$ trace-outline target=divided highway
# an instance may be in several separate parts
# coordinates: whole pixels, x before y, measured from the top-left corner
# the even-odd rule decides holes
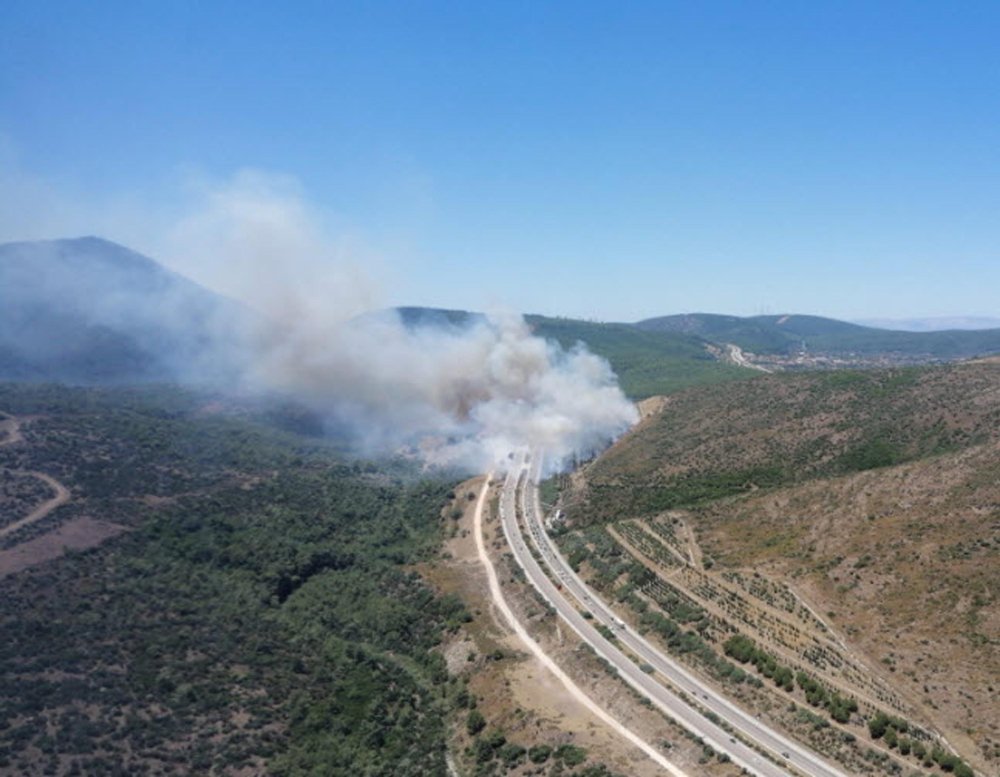
[[[846,773],[832,766],[811,751],[765,725],[730,702],[626,626],[614,613],[573,571],[544,530],[537,488],[543,455],[536,453],[517,457],[506,477],[500,500],[500,513],[503,530],[514,556],[529,580],[568,625],[601,656],[611,663],[623,679],[718,752],[727,754],[733,762],[759,777],[789,777],[803,774],[812,777],[847,777]],[[648,672],[650,667],[704,709],[713,713],[730,731],[715,723]],[[541,567],[526,543],[518,521],[519,512],[523,517],[535,549],[562,587],[561,591]],[[645,671],[621,649],[597,630],[598,623],[613,631],[615,640],[648,665]],[[771,753],[771,761],[741,740],[746,740]],[[571,602],[564,593],[572,594],[578,603]],[[581,607],[590,614],[589,620],[580,611]]]

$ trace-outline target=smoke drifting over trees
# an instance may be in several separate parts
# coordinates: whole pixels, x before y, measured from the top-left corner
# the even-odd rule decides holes
[[[568,352],[531,334],[521,316],[507,315],[471,320],[467,326],[406,328],[394,310],[353,320],[334,330],[315,329],[305,319],[261,349],[249,377],[258,385],[291,394],[347,424],[370,450],[386,449],[406,442],[418,444],[424,455],[434,461],[483,469],[493,466],[516,447],[527,445],[544,448],[554,464],[596,451],[636,420],[635,408],[623,395],[607,362],[579,347]]]
[[[204,190],[202,204],[172,230],[172,255],[195,263],[209,280],[261,312],[268,323],[248,350],[244,375],[252,387],[291,394],[349,427],[369,451],[375,452],[413,443],[431,460],[482,469],[493,465],[519,444],[544,447],[554,463],[598,449],[636,420],[636,411],[619,389],[608,364],[579,346],[568,353],[532,334],[520,315],[504,314],[470,318],[464,325],[406,326],[395,312],[367,313],[378,304],[378,285],[364,268],[378,261],[355,240],[332,239],[322,230],[322,216],[311,209],[291,181],[245,172],[228,184]]]
[[[410,445],[431,461],[482,470],[504,460],[508,452],[523,445],[543,447],[553,465],[597,450],[636,420],[636,411],[620,390],[608,364],[579,346],[569,351],[533,335],[520,315],[468,316],[464,321],[412,325],[379,301],[379,285],[365,269],[380,261],[356,239],[330,239],[321,215],[309,207],[292,180],[245,172],[225,184],[199,186],[188,208],[144,241],[177,272],[239,301],[216,296],[136,254],[98,239],[8,246],[0,270],[17,278],[4,286],[25,311],[73,312],[74,320],[60,322],[60,334],[51,337],[30,318],[34,340],[66,340],[67,332],[99,327],[105,347],[88,360],[85,343],[76,344],[82,365],[115,358],[108,343],[113,334],[135,352],[129,363],[143,362],[143,372],[102,368],[68,377],[85,382],[173,379],[278,394],[297,399],[353,433],[366,452],[374,454]],[[22,357],[21,377],[45,376],[14,340],[0,345]],[[7,330],[28,335],[28,312]],[[56,359],[65,364],[73,354],[59,353]]]

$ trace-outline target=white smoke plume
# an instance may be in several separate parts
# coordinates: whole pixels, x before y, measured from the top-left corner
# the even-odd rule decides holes
[[[189,336],[176,341],[202,343],[206,327],[214,348],[202,353],[185,347],[173,354],[179,378],[218,382],[238,375],[242,388],[281,394],[304,402],[342,428],[349,427],[369,454],[410,448],[433,462],[483,470],[505,460],[508,452],[520,446],[543,447],[552,466],[597,451],[636,420],[636,410],[624,397],[608,364],[580,346],[569,351],[533,335],[520,315],[498,314],[443,326],[413,326],[387,308],[379,293],[392,266],[364,241],[341,226],[332,237],[329,216],[309,204],[295,179],[246,170],[221,183],[201,178],[187,184],[184,198],[170,197],[176,205],[137,219],[127,215],[118,223],[94,221],[94,213],[123,213],[100,203],[80,203],[65,228],[79,230],[78,222],[95,223],[95,231],[148,252],[179,273],[247,305],[256,315],[235,315],[231,305],[217,315],[203,305],[191,306],[187,290],[152,310],[135,310],[144,297],[119,276],[117,289],[97,278],[93,292],[85,293],[90,317],[99,323],[136,321],[153,333],[157,322]]]
[[[509,313],[470,318],[466,323],[431,326],[407,326],[394,311],[365,312],[378,305],[377,286],[360,266],[359,251],[368,267],[375,260],[357,241],[331,240],[320,227],[321,217],[307,206],[293,181],[245,172],[228,185],[206,188],[202,205],[173,229],[174,254],[195,260],[206,280],[237,295],[275,324],[258,337],[249,352],[246,380],[252,387],[294,396],[351,429],[371,453],[412,445],[431,461],[482,470],[505,460],[508,452],[525,445],[544,449],[552,466],[597,451],[636,421],[636,409],[623,395],[607,362],[579,346],[569,351],[533,335],[521,316]]]
[[[254,378],[261,385],[293,395],[347,423],[374,451],[417,442],[423,455],[434,462],[483,470],[503,462],[508,452],[525,445],[544,449],[553,465],[596,452],[635,421],[635,408],[622,394],[607,363],[580,347],[568,352],[532,334],[520,315],[493,316],[462,327],[407,328],[392,311],[359,319],[332,331],[315,330],[304,320],[261,351]]]

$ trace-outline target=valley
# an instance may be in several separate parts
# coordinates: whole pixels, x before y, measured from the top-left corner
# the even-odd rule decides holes
[[[194,761],[222,773],[297,773],[295,764],[357,759],[357,750],[328,749],[320,731],[292,728],[291,695],[253,703],[243,672],[261,688],[294,689],[298,682],[263,655],[293,649],[306,674],[363,660],[347,648],[361,636],[377,655],[433,612],[409,670],[427,698],[435,750],[457,774],[572,773],[577,759],[581,775],[660,773],[636,743],[653,748],[679,774],[729,774],[761,757],[778,767],[795,746],[817,754],[844,774],[987,774],[998,755],[992,684],[997,673],[995,472],[1000,465],[1000,365],[987,361],[922,369],[760,377],[693,388],[643,403],[640,423],[597,459],[542,484],[540,512],[566,561],[615,613],[590,620],[615,647],[591,650],[525,579],[498,514],[503,491],[476,491],[482,484],[422,481],[409,462],[371,464],[343,458],[336,442],[284,431],[253,405],[166,387],[116,390],[3,385],[0,451],[7,526],[0,555],[8,627],[21,635],[6,646],[7,727],[0,730],[0,773],[101,773],[124,761],[136,773],[165,774]],[[728,736],[697,734],[610,670],[606,655],[624,648],[640,689],[650,681],[684,698],[685,681],[661,679],[630,635],[642,636],[716,694],[797,743],[737,756],[726,753]],[[275,633],[265,652],[233,648],[251,624],[238,610],[249,607]],[[482,536],[510,613],[496,611],[472,539]],[[50,629],[90,637],[110,654],[76,653]],[[425,511],[420,536],[389,515],[419,501]],[[332,639],[343,647],[312,664],[294,647]],[[351,588],[333,593],[338,578],[369,591],[361,611]],[[537,647],[537,655],[509,631],[511,614]],[[87,600],[99,590],[104,614],[91,623]],[[699,698],[692,709],[714,723],[718,715]],[[45,633],[49,647],[31,658],[24,652]],[[565,582],[553,573],[550,596],[565,596]],[[347,742],[370,723],[340,729]],[[389,533],[368,536],[375,515]],[[154,625],[164,612],[177,637]],[[369,617],[388,605],[387,620]]]

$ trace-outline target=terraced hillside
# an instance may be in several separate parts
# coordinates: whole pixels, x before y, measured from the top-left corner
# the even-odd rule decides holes
[[[1000,763],[1000,716],[996,680],[1000,675],[1000,394],[1000,364],[981,362],[939,368],[761,377],[735,384],[707,387],[677,394],[568,485],[562,503],[575,530],[563,543],[609,581],[630,567],[612,564],[616,551],[653,572],[670,591],[648,591],[647,573],[637,573],[644,597],[684,597],[706,615],[700,635],[731,657],[741,656],[755,672],[788,666],[776,682],[808,697],[811,683],[820,683],[828,710],[832,692],[860,703],[857,712],[839,712],[852,726],[878,724],[878,712],[901,716],[927,733],[938,732],[974,767],[993,774]],[[915,759],[915,743],[890,726],[893,734],[877,740],[905,762],[933,769],[932,747]],[[774,660],[757,665],[754,650],[763,651]],[[789,678],[805,670],[804,687]],[[736,632],[751,642],[725,642]],[[608,536],[620,550],[605,548]]]

